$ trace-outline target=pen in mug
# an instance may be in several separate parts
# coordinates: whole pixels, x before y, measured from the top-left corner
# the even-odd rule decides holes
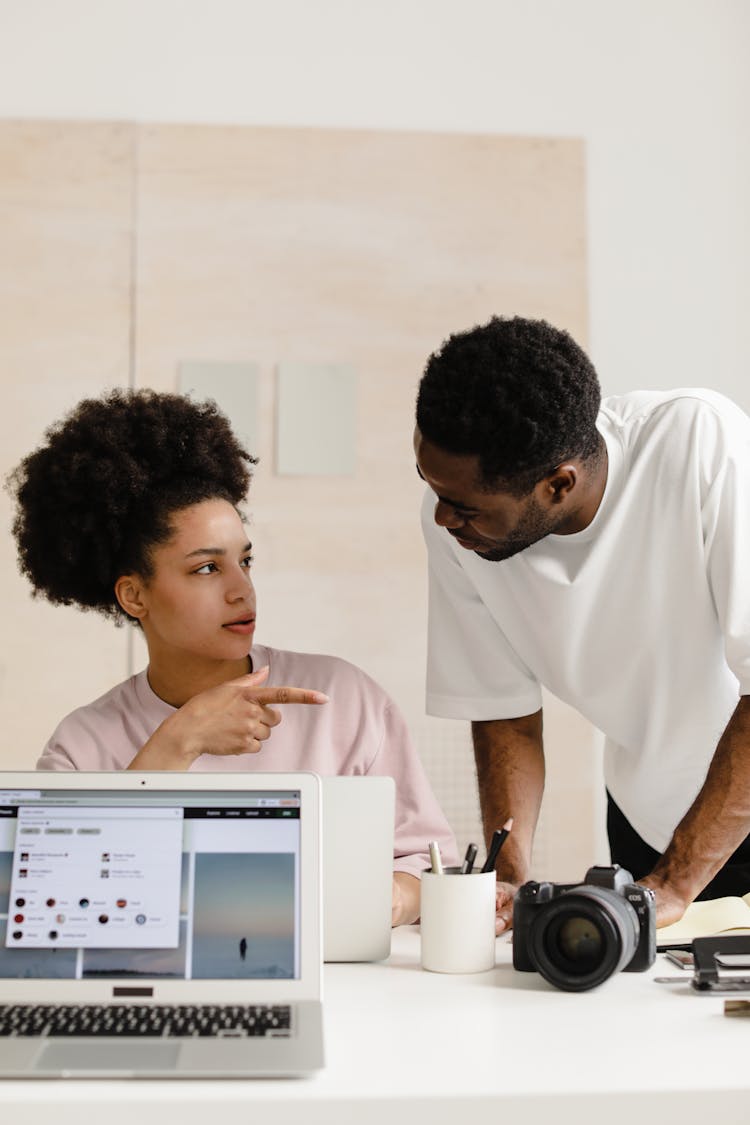
[[[487,873],[494,869],[499,852],[512,827],[513,819],[511,816],[505,823],[500,830],[495,830],[491,842],[486,861],[481,869],[482,873]]]
[[[460,871],[461,874],[467,874],[472,872],[478,849],[476,844],[470,843],[467,848],[466,852]]]
[[[444,871],[440,852],[438,844],[436,841],[430,841],[428,845],[431,862],[431,867],[432,873],[439,875],[443,875]]]

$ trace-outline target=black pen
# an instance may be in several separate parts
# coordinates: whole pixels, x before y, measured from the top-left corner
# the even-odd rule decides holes
[[[467,848],[463,862],[460,869],[460,874],[467,874],[472,872],[478,849],[476,844],[470,843]]]
[[[495,830],[491,842],[486,861],[481,869],[482,873],[487,873],[493,870],[495,866],[499,852],[512,827],[513,819],[511,816],[505,823],[500,830]]]

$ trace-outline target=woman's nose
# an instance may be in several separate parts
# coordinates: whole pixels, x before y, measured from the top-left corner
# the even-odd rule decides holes
[[[246,599],[248,595],[248,590],[253,591],[253,585],[248,569],[238,569],[233,571],[227,584],[225,594],[227,601],[238,601]]]

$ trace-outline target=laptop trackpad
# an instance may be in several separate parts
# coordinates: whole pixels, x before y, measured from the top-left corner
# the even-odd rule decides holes
[[[101,1042],[71,1043],[62,1041],[52,1042],[45,1046],[36,1062],[34,1069],[38,1071],[75,1072],[87,1073],[99,1071],[159,1071],[173,1069],[176,1065],[181,1043],[155,1043],[153,1039],[148,1042],[129,1042],[125,1040]]]

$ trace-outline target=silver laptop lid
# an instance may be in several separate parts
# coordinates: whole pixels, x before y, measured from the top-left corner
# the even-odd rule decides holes
[[[390,955],[394,847],[395,781],[389,776],[337,776],[322,778],[323,860],[323,948],[325,961],[379,961]]]
[[[320,833],[320,781],[314,774],[44,773],[0,773],[0,1000],[96,1002],[145,998],[161,1003],[258,1003],[321,998]]]

